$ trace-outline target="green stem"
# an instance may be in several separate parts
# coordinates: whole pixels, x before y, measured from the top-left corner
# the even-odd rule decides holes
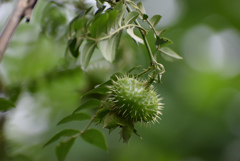
[[[150,60],[151,60],[150,66],[154,66],[152,65],[156,64],[156,61],[151,50],[149,43],[146,37],[144,32],[141,30],[139,30],[143,38],[143,40],[146,46]],[[129,4],[126,4],[127,8],[126,6],[128,12],[131,12],[131,10],[129,6],[127,5]],[[139,22],[136,20],[135,19],[135,23],[137,26],[141,26]]]
[[[153,31],[156,36],[158,36],[157,31],[156,31],[154,26],[152,25],[148,19],[145,19],[147,20],[143,20],[147,22],[150,27]],[[141,15],[146,14],[142,12],[134,2],[130,1],[125,1],[133,5],[136,9],[137,11],[138,9],[138,13],[139,11]]]
[[[147,70],[142,72],[141,74],[140,72],[140,76],[146,73],[152,69],[153,68],[157,70],[158,72],[159,73],[155,73],[155,70],[154,70],[152,78],[152,80],[154,80],[156,75],[162,75],[165,71],[165,70],[164,66],[156,61],[157,59],[157,54],[156,54],[159,48],[159,46],[158,45],[154,54],[153,56],[153,54],[150,47],[149,43],[144,33],[140,30],[140,32],[143,38],[144,42],[146,45],[151,62],[150,66]],[[152,30],[153,30],[155,35],[156,35],[156,37],[158,36],[157,32],[154,27],[150,22],[151,21],[147,20],[146,21],[149,25]],[[131,1],[126,1],[124,2],[131,3],[142,15],[145,14],[141,12],[141,11],[135,3]],[[131,8],[125,3],[127,7],[127,11],[130,12],[131,12]],[[139,22],[136,20],[135,19],[135,24],[139,26],[141,26]],[[151,81],[150,84],[152,83]],[[155,58],[154,56],[155,54]]]
[[[150,67],[139,74],[134,78],[137,78],[145,74],[151,70],[152,70],[153,66],[150,66]]]
[[[139,25],[130,24],[126,25],[125,25],[117,29],[109,35],[106,36],[98,39],[91,37],[86,37],[88,36],[84,37],[86,36],[81,37],[89,40],[92,40],[97,42],[107,39],[111,38],[113,35],[117,33],[126,28],[130,27],[134,27],[138,28],[144,35],[146,32],[146,30],[140,26]]]
[[[83,131],[80,132],[80,135],[87,131],[90,126],[96,118],[97,116],[97,114],[99,110],[98,110],[92,118],[88,124]]]
[[[98,110],[93,117],[92,117],[90,121],[83,131],[80,132],[75,135],[64,141],[62,142],[66,143],[72,140],[73,139],[77,138],[78,137],[87,131],[93,122],[96,118],[99,111],[100,110]]]

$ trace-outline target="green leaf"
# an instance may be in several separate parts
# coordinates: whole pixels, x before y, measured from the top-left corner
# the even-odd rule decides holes
[[[109,90],[110,89],[106,86],[111,85],[112,85],[112,81],[110,80],[107,81],[99,85],[95,86],[95,88],[89,91],[82,96],[83,97],[84,97],[91,94],[106,94]]]
[[[42,13],[41,17],[41,32],[42,34],[46,34],[48,36],[58,37],[59,39],[59,34],[64,35],[62,34],[66,31],[65,29],[67,28],[66,23],[67,25],[67,20],[66,15],[63,11],[63,5],[58,5],[58,3],[55,3],[51,2],[53,3],[48,3],[48,5],[47,5]]]
[[[23,89],[22,90],[22,85],[20,84],[16,85],[12,85],[8,87],[5,87],[5,92],[7,93],[8,99],[9,100],[11,100],[12,104],[17,101]],[[29,81],[29,85],[27,87],[29,91],[29,92],[33,93],[36,91],[33,89],[37,88],[36,82],[32,81],[31,84]]]
[[[107,33],[109,34],[112,28],[115,29],[117,28],[117,23],[116,19],[119,12],[118,10],[113,10],[108,13],[109,15],[109,17],[107,25]]]
[[[142,18],[143,16],[143,20],[147,20],[149,16],[147,14],[143,14]]]
[[[176,52],[171,49],[167,47],[163,47],[158,50],[160,51],[163,58],[168,61],[173,61],[175,59],[184,59],[176,53]]]
[[[139,43],[144,44],[144,41],[139,37],[134,34],[134,27],[131,27],[127,29],[127,33],[134,39],[137,44]]]
[[[97,8],[103,8],[104,5],[103,4],[100,0],[96,0],[96,4]]]
[[[76,27],[75,26],[75,22],[76,24],[83,15],[84,17],[84,13],[86,12],[82,11],[70,21],[68,25],[68,29],[69,35],[72,35],[72,29],[73,29],[77,30],[75,29]],[[79,22],[78,25],[81,25],[83,23]]]
[[[96,42],[94,41],[89,41],[91,40],[87,41],[83,49],[82,56],[82,62],[81,62],[83,69],[86,69],[88,65],[93,53],[96,46]]]
[[[85,15],[90,14],[94,12],[94,8],[93,10],[94,7],[92,6],[90,7],[86,10]]]
[[[77,58],[79,54],[79,48],[83,41],[84,40],[79,40],[75,37],[72,39],[68,40],[68,47],[73,57]]]
[[[91,94],[102,94],[106,95],[109,91],[109,90],[108,86],[112,85],[112,80],[116,81],[117,79],[117,77],[122,77],[123,75],[122,73],[116,72],[118,73],[114,73],[110,78],[111,79],[103,83],[96,86],[95,87],[95,88],[89,91],[82,96],[82,98],[87,96]]]
[[[157,37],[157,39],[155,43],[155,45],[158,45],[156,46],[160,45],[162,47],[166,45],[173,44],[173,43],[170,39],[163,37],[161,38]]]
[[[103,6],[97,10],[94,15],[96,16],[97,15],[101,15],[104,11],[106,7],[107,6]]]
[[[158,23],[160,20],[162,16],[158,15],[154,15],[149,21],[152,26],[155,27]]]
[[[129,24],[133,22],[138,18],[139,14],[139,12],[135,11],[131,11],[133,12],[129,12],[126,16],[124,20],[125,25]]]
[[[104,34],[102,33],[107,33],[107,26],[109,15],[108,13],[105,13],[98,16],[95,16],[95,18],[90,27],[89,28],[89,32],[90,30],[91,37],[97,38],[101,36],[102,35]]]
[[[164,29],[160,30],[162,31],[157,31],[157,35],[160,37],[162,37],[163,34],[167,32],[168,29],[166,28]]]
[[[66,129],[64,130],[63,130],[60,132],[56,134],[45,144],[44,144],[43,148],[44,147],[56,141],[62,137],[69,137],[74,135],[80,133],[80,131],[72,129]]]
[[[72,27],[73,25],[73,28],[77,34],[75,35],[80,36],[86,34],[88,31],[89,23],[88,25],[89,20],[89,16],[84,15],[78,19],[75,21],[74,20]]]
[[[103,108],[101,109],[97,112],[96,117],[97,118],[101,120],[110,112],[110,110],[106,108]]]
[[[114,8],[114,10],[118,10],[119,12],[117,16],[116,21],[119,26],[122,26],[122,20],[126,11],[126,6],[122,4],[124,3],[121,1],[119,2],[118,2]]]
[[[74,121],[81,121],[90,119],[92,117],[88,114],[84,113],[75,113],[71,115],[69,115],[67,116],[60,121],[59,121],[57,125],[58,125]]]
[[[128,142],[132,135],[133,131],[134,130],[132,126],[123,126],[121,132],[121,138],[122,138],[124,143],[128,144]]]
[[[119,118],[117,115],[116,115],[112,113],[108,113],[108,114],[104,120],[104,123],[103,128],[105,128],[109,129],[109,133],[110,133],[115,129],[118,127],[121,122],[120,116]]]
[[[56,147],[56,153],[58,161],[64,161],[70,149],[74,143],[75,142],[75,138],[73,139],[72,139],[67,142],[62,142],[58,145]]]
[[[78,111],[85,109],[96,108],[100,106],[101,104],[101,102],[97,99],[91,99],[89,100],[78,107],[73,113],[73,114],[77,112]]]
[[[139,9],[142,13],[142,14],[146,14],[146,12],[142,2],[139,2],[137,5]]]
[[[102,54],[106,60],[112,63],[115,59],[117,51],[117,47],[118,48],[121,36],[121,32],[122,34],[121,30],[120,32],[114,35],[109,39],[104,40],[99,42],[98,45],[99,48]]]
[[[0,111],[4,112],[9,110],[15,107],[15,106],[12,102],[7,100],[8,99],[0,98]]]
[[[107,151],[108,148],[107,147],[105,138],[101,131],[100,131],[96,129],[90,129],[86,131],[80,136],[85,140],[85,141],[102,149]]]
[[[82,96],[83,97],[84,97],[91,94],[105,94],[109,91],[108,87],[99,85],[100,86],[98,86],[95,88],[89,91]],[[111,80],[110,82],[109,80],[107,84],[111,84]]]

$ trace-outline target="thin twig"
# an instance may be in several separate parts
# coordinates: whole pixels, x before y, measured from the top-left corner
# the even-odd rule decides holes
[[[66,140],[61,141],[64,143],[66,143],[72,140],[73,139],[77,138],[78,137],[87,131],[93,122],[95,120],[100,109],[99,109],[91,119],[90,121],[83,131],[80,132],[75,135],[74,135]]]
[[[2,58],[5,51],[12,36],[17,27],[23,18],[26,18],[26,22],[29,22],[31,17],[32,11],[32,10],[34,7],[38,0],[18,0],[17,4],[9,20],[5,26],[0,36],[0,62]]]
[[[143,38],[143,40],[148,52],[150,60],[150,66],[154,65],[155,63],[156,65],[156,61],[153,55],[148,41],[146,37],[144,32],[141,30],[140,31],[140,32]],[[127,11],[130,12],[131,12],[131,8],[127,5],[129,4],[126,4]],[[137,26],[141,26],[139,22],[136,20],[135,19],[135,23]]]
[[[133,27],[138,28],[138,29],[146,34],[146,30],[140,26],[138,25],[132,24],[128,24],[123,26],[122,26],[114,31],[110,34],[106,36],[99,38],[99,39],[91,37],[83,36],[82,37],[86,39],[95,41],[96,42],[103,41],[103,40],[111,38],[113,35],[123,30],[123,29]]]

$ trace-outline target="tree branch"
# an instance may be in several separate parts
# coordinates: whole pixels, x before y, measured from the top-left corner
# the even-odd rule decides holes
[[[32,10],[37,2],[39,0],[18,0],[18,2],[9,20],[5,26],[0,36],[0,62],[2,58],[5,51],[12,36],[15,30],[19,24],[22,19],[25,18],[26,18],[26,22],[29,22],[31,17],[32,11]]]

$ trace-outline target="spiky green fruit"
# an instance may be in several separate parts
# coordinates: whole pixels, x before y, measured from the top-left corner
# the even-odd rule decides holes
[[[145,122],[154,122],[158,120],[161,113],[160,110],[162,109],[162,105],[161,100],[163,99],[159,97],[153,88],[153,86],[150,86],[146,87],[146,82],[127,76],[123,76],[125,77],[119,78],[115,81],[113,81],[113,85],[109,87],[110,89],[110,93],[109,100],[114,103],[111,110],[119,116],[123,118],[132,122],[138,122],[136,121]]]

